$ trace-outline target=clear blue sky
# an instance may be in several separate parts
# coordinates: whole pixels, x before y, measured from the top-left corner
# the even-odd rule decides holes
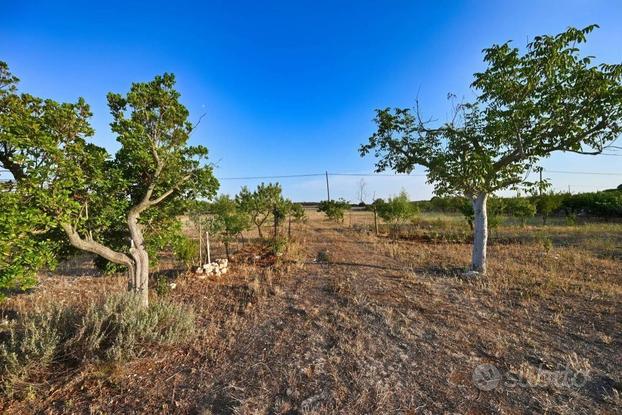
[[[114,152],[117,143],[107,127],[110,120],[105,98],[107,91],[126,92],[131,82],[147,80],[164,71],[176,73],[183,103],[189,107],[193,121],[207,113],[192,140],[207,146],[219,177],[273,175],[324,172],[373,172],[373,158],[360,159],[357,149],[373,131],[373,108],[412,105],[418,91],[425,113],[442,119],[447,113],[446,93],[469,97],[472,73],[482,68],[482,48],[511,39],[520,47],[537,34],[562,32],[566,27],[597,23],[602,27],[592,34],[586,50],[601,61],[622,63],[622,0],[445,1],[206,1],[193,3],[181,1],[100,2],[99,6],[84,2],[6,0],[0,15],[0,60],[6,60],[22,81],[22,90],[58,100],[73,100],[83,95],[94,111],[95,142]],[[543,163],[547,169],[622,173],[622,157],[602,156],[595,158],[558,154]],[[370,195],[387,196],[404,187],[415,200],[432,195],[424,177],[395,178],[365,178]],[[583,191],[612,187],[622,183],[622,176],[578,176],[549,174],[556,188]],[[317,200],[324,197],[324,183],[322,178],[280,179],[287,194],[296,200]],[[331,177],[332,196],[355,199],[356,177]],[[222,192],[235,193],[241,184],[256,185],[256,181],[222,181]]]

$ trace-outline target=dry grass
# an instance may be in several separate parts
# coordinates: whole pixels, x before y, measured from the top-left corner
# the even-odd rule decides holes
[[[52,376],[30,400],[1,402],[0,410],[9,413],[99,413],[306,414],[556,413],[565,414],[617,413],[622,389],[622,303],[622,275],[620,268],[622,229],[619,224],[599,224],[570,227],[502,227],[499,232],[505,241],[490,245],[490,275],[477,281],[463,279],[462,272],[468,265],[470,246],[466,243],[433,243],[410,240],[390,241],[369,232],[370,214],[353,212],[342,227],[325,221],[316,212],[309,212],[311,222],[295,234],[296,241],[271,268],[235,263],[226,278],[198,280],[189,274],[178,278],[171,299],[193,306],[201,329],[199,337],[177,348],[155,347],[149,354],[122,365],[84,365],[72,373]],[[122,290],[123,278],[49,277],[41,288],[28,295],[17,297],[2,305],[5,312],[27,308],[35,301],[76,301],[94,291]],[[504,378],[493,391],[478,390],[472,378],[474,368],[483,363],[495,364]],[[437,216],[428,229],[422,226],[416,232],[438,231],[438,227],[464,226],[453,218],[448,226]],[[575,384],[551,381],[561,373],[582,381]],[[533,235],[540,232],[553,240],[549,245]],[[329,261],[314,261],[320,252],[327,252]]]

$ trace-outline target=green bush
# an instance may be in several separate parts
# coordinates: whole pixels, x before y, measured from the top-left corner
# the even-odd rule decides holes
[[[74,307],[53,307],[47,310],[36,310],[23,315],[0,334],[7,339],[0,346],[0,389],[6,396],[12,396],[21,389],[32,375],[43,372],[54,364],[74,365],[87,361],[118,361],[141,356],[153,345],[168,345],[178,343],[188,339],[196,330],[194,312],[190,308],[165,300],[154,301],[146,308],[142,307],[138,297],[130,294],[118,294],[109,297],[104,301],[92,303],[85,309]]]
[[[533,199],[537,212],[542,218],[544,224],[546,224],[548,217],[552,214],[556,212],[561,208],[563,200],[565,195],[561,194],[549,193],[536,196]]]
[[[378,214],[383,220],[391,225],[393,236],[397,237],[401,225],[411,220],[418,211],[416,206],[410,202],[408,194],[402,190],[399,195],[389,198],[386,202],[378,204]]]
[[[18,195],[12,192],[0,190],[0,210],[2,217],[0,221],[0,300],[8,292],[13,290],[22,291],[31,288],[37,284],[36,272],[43,268],[53,268],[56,264],[56,256],[61,244],[48,238],[51,225],[50,219],[35,208],[21,204]]]
[[[527,219],[533,217],[536,213],[536,207],[529,199],[520,197],[515,198],[510,198],[504,199],[505,206],[504,207],[505,213],[511,216],[518,218],[520,222],[524,227]]]
[[[350,209],[350,203],[343,199],[338,200],[329,200],[321,201],[318,206],[318,212],[322,212],[326,215],[328,219],[338,222],[343,222],[345,212]]]
[[[622,192],[618,191],[612,191],[608,192],[602,192],[582,193],[566,196],[561,204],[561,208],[568,214],[580,214],[601,217],[622,217]]]

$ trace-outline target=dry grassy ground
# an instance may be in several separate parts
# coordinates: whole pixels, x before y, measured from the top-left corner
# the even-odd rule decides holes
[[[197,280],[193,275],[181,275],[171,296],[196,308],[201,329],[194,341],[183,347],[155,349],[143,358],[121,364],[93,364],[50,374],[32,388],[37,392],[23,401],[0,402],[0,411],[7,413],[67,413],[344,414],[533,413],[570,414],[619,413],[622,405],[622,225],[610,224],[547,228],[501,228],[489,248],[489,276],[476,280],[463,279],[462,272],[468,264],[470,245],[460,242],[422,242],[427,231],[423,223],[412,239],[394,242],[385,237],[377,238],[368,231],[369,214],[347,214],[344,225],[331,224],[312,212],[309,223],[296,231],[296,241],[274,267],[233,264],[231,273],[220,279]],[[123,277],[82,277],[51,275],[32,293],[13,298],[2,306],[5,313],[49,301],[73,302],[124,288]],[[478,388],[473,379],[474,368],[482,364],[494,364],[502,378],[497,387],[489,391]],[[321,250],[328,262],[314,261]]]

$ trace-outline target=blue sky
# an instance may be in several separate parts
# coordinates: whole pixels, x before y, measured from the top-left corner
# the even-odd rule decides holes
[[[132,82],[148,80],[164,71],[176,73],[183,103],[189,107],[193,121],[206,114],[192,140],[207,146],[219,177],[260,176],[329,172],[360,173],[373,172],[373,158],[360,159],[356,148],[374,131],[373,110],[384,106],[411,106],[418,93],[424,113],[443,120],[448,108],[446,97],[449,92],[469,98],[472,74],[482,68],[482,48],[509,40],[522,47],[534,35],[559,32],[570,26],[601,25],[591,36],[585,50],[604,62],[622,63],[622,0],[448,1],[206,1],[193,3],[181,1],[101,2],[99,6],[83,2],[6,1],[0,19],[0,59],[8,62],[14,73],[22,79],[21,90],[67,102],[83,96],[93,108],[94,141],[112,151],[118,147],[108,127],[110,120],[105,98],[107,91],[126,92]],[[543,162],[545,169],[621,173],[617,176],[548,174],[557,190],[587,191],[616,186],[622,181],[621,157],[605,156],[592,157],[558,154]],[[414,200],[430,197],[432,188],[425,184],[425,177],[365,177],[368,194],[385,197],[405,188]],[[317,200],[326,196],[323,177],[280,179],[286,194],[296,200]],[[331,177],[331,196],[354,200],[359,177]],[[242,184],[254,186],[258,181],[221,181],[221,191],[235,194]]]

